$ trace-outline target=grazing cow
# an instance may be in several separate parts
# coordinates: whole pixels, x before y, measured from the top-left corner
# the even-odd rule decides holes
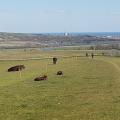
[[[91,57],[92,55],[92,60],[94,58],[94,54],[92,52]]]
[[[63,75],[63,72],[62,71],[58,71],[57,74],[58,75]]]
[[[20,70],[25,69],[25,66],[24,65],[18,65],[14,66],[8,69],[8,73],[9,72],[22,71]]]
[[[103,57],[105,54],[106,53],[102,53]]]
[[[56,64],[57,62],[57,58],[54,57],[53,60],[53,64]]]
[[[34,79],[34,81],[40,81],[47,80],[47,76],[45,75],[43,76],[41,76]]]
[[[88,57],[88,53],[86,53],[86,57]]]

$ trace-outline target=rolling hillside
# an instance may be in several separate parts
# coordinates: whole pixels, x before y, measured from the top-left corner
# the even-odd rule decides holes
[[[34,48],[53,47],[70,46],[88,45],[105,44],[118,44],[120,41],[120,39],[106,38],[93,36],[87,35],[79,35],[73,36],[69,35],[67,36],[53,35],[37,34],[30,34],[14,33],[2,33],[1,31],[0,36],[0,48]]]

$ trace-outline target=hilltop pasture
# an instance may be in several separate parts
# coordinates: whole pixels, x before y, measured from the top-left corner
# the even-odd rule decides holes
[[[62,51],[42,52],[32,50],[34,51],[4,51],[0,52],[0,120],[119,120],[120,118],[120,73],[120,57],[113,57],[97,56],[93,59],[85,57],[80,51]],[[26,69],[22,71],[22,75],[21,80],[19,76],[19,72],[8,73],[7,70],[10,67],[18,64],[22,64],[26,66]],[[48,74],[48,80],[44,81],[39,81],[38,82],[34,81],[35,76],[36,77],[44,74]],[[55,56],[59,57],[57,65],[52,65],[52,57]],[[62,70],[64,74],[63,76],[56,76],[57,71]],[[71,56],[81,55],[83,57],[71,57]]]

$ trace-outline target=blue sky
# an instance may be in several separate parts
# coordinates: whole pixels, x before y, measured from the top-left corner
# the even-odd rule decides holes
[[[14,32],[39,33],[60,32],[120,32],[120,0],[0,0],[0,31],[3,32]]]

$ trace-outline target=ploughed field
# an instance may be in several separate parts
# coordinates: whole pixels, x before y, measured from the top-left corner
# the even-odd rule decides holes
[[[11,53],[4,52],[4,54],[0,53],[2,57],[0,58],[5,60],[0,60],[0,120],[119,120],[120,118],[120,62],[120,58],[99,56],[101,57],[90,58],[82,57],[75,57],[61,58],[61,56],[69,56],[79,54],[79,51],[66,53],[64,51],[58,52],[39,53],[35,51],[31,53],[25,52],[27,53],[20,54],[20,52],[9,52]],[[14,60],[12,59],[21,58],[43,57],[51,57],[57,55],[60,57],[57,64],[55,65],[52,64],[52,59],[30,60]],[[21,73],[21,78],[20,76],[20,72],[14,72],[8,73],[7,70],[10,66],[18,65],[23,64],[26,68]],[[47,73],[48,79],[44,81],[34,81],[34,78]],[[59,70],[63,71],[64,76],[57,76],[56,74]]]

